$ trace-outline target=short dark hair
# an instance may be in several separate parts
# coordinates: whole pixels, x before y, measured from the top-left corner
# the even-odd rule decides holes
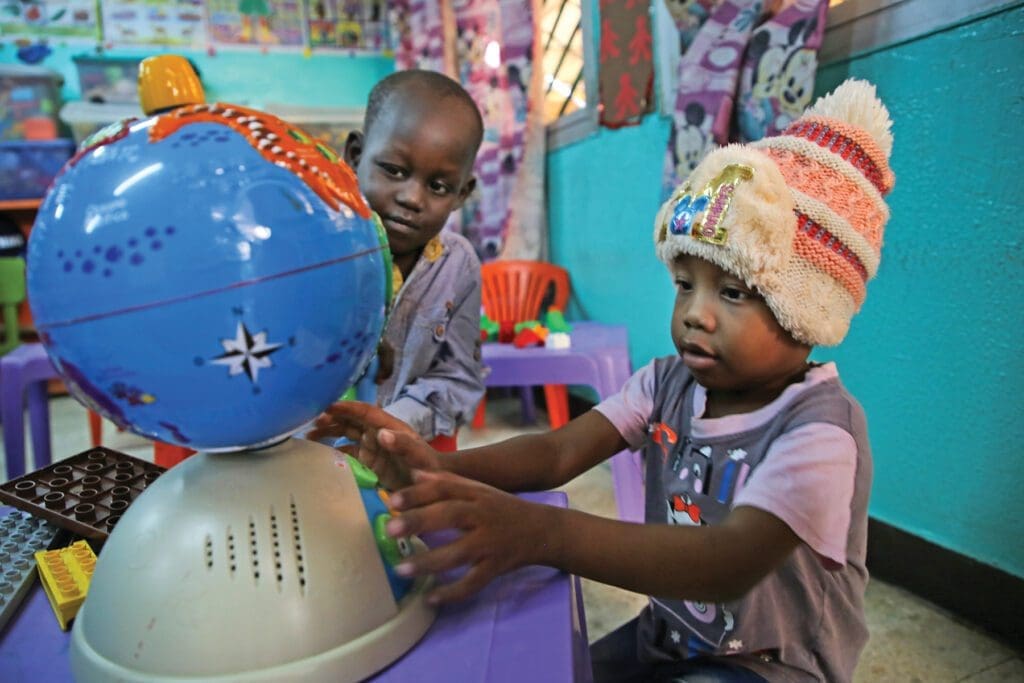
[[[378,82],[370,92],[364,118],[364,134],[368,135],[372,126],[392,96],[412,87],[420,88],[439,99],[453,97],[460,101],[472,112],[477,125],[477,133],[474,149],[478,149],[482,140],[484,125],[480,110],[473,98],[458,82],[439,72],[419,69],[396,71]]]

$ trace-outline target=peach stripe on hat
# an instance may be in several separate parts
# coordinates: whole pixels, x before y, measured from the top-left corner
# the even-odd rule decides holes
[[[881,247],[881,234],[890,213],[880,193],[860,172],[837,156],[807,140],[790,136],[782,136],[755,143],[759,150],[773,158],[790,186],[798,188],[806,194],[812,194],[827,202],[835,212],[841,215],[855,228],[862,232],[877,249]]]
[[[794,251],[796,256],[807,261],[809,266],[823,272],[837,281],[850,294],[858,309],[865,299],[866,293],[865,280],[850,262],[819,241],[804,232],[798,231],[794,236]]]
[[[808,139],[797,136],[783,134],[779,136],[766,138],[750,144],[755,148],[766,152],[770,149],[786,149],[811,161],[823,164],[846,177],[858,185],[864,195],[873,197],[873,202],[883,210],[887,210],[882,194],[872,182],[858,169],[838,155]]]
[[[834,118],[829,118],[812,115],[805,115],[799,119],[799,123],[816,124],[826,127],[857,144],[876,167],[880,175],[881,193],[886,194],[894,187],[894,176],[888,165],[888,153],[882,150],[871,135],[863,129]],[[830,147],[835,153],[835,146]],[[848,156],[847,161],[853,161]]]
[[[868,279],[874,277],[877,272],[880,260],[880,252],[879,245],[875,245],[868,241],[864,234],[856,230],[839,215],[832,211],[831,208],[814,197],[791,188],[795,203],[797,209],[823,227],[840,240],[860,261],[867,272]]]

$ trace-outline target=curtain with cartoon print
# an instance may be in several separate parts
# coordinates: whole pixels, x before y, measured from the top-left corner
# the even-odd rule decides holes
[[[788,0],[766,4],[763,0],[665,0],[679,30],[682,52],[677,73],[677,86],[663,179],[663,193],[666,197],[714,146],[736,141],[747,142],[780,132],[810,104],[817,65],[817,52],[823,40],[828,0]]]
[[[484,138],[474,168],[478,186],[459,214],[453,214],[447,228],[462,233],[474,245],[482,262],[498,258],[540,259],[546,255],[546,223],[544,193],[545,133],[541,106],[543,87],[541,70],[532,68],[541,63],[537,28],[540,0],[392,0],[390,4],[397,34],[396,65],[397,69],[420,68],[440,71],[459,81],[477,102],[484,120]]]

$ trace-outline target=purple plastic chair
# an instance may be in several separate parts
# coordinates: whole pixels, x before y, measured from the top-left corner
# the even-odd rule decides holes
[[[24,421],[25,401],[27,397],[34,457],[34,470],[51,464],[50,426],[47,382],[58,376],[42,344],[30,343],[18,346],[0,359],[0,420],[2,424],[6,471],[6,481],[21,476],[26,472]]]

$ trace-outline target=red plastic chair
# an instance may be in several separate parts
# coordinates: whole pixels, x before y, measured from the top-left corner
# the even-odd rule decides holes
[[[503,260],[489,262],[482,265],[482,306],[487,317],[499,324],[504,321],[515,323],[542,318],[543,306],[552,307],[564,312],[570,293],[569,275],[566,270],[553,264],[526,260]],[[545,385],[544,389],[551,429],[557,429],[568,422],[568,407],[567,390],[564,385]],[[472,424],[473,428],[482,428],[484,424],[486,399],[482,399],[478,407]],[[524,387],[523,392],[529,392],[532,388]]]
[[[186,447],[169,444],[153,440],[154,450],[154,464],[167,468],[172,467],[197,451]],[[102,417],[94,411],[89,409],[88,413],[91,443],[94,448],[102,445]]]

